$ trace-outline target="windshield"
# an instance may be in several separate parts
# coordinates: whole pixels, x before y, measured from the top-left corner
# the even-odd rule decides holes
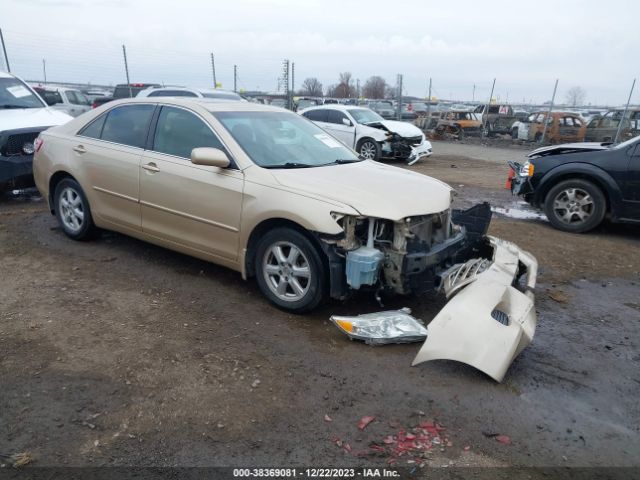
[[[360,161],[354,152],[305,118],[290,112],[246,111],[248,112],[214,112],[214,116],[219,120],[254,163],[265,168],[302,168]]]
[[[0,78],[0,109],[23,108],[42,108],[46,106],[23,82],[15,78]]]
[[[212,98],[219,99],[234,100],[241,101],[242,97],[237,94],[229,92],[204,92],[203,90],[202,94],[204,98]]]
[[[384,121],[383,117],[371,110],[363,108],[355,108],[351,109],[348,109],[348,111],[358,124],[366,124]]]

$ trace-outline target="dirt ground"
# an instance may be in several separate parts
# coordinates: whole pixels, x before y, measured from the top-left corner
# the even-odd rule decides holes
[[[411,168],[448,182],[458,190],[457,204],[464,207],[486,199],[508,215],[495,215],[490,232],[518,244],[536,255],[541,266],[537,291],[538,328],[533,343],[517,358],[501,385],[468,366],[442,360],[409,367],[420,345],[372,347],[349,341],[327,321],[331,314],[355,314],[381,310],[373,298],[362,294],[344,303],[332,302],[310,315],[292,316],[275,309],[262,298],[254,282],[244,282],[237,273],[117,234],[105,232],[93,242],[79,243],[66,239],[41,199],[18,195],[0,201],[0,456],[30,451],[34,465],[45,466],[386,466],[389,455],[372,453],[370,445],[399,430],[434,420],[444,427],[442,445],[427,456],[428,466],[640,466],[640,338],[640,244],[638,227],[606,225],[589,235],[571,235],[554,230],[542,219],[524,220],[508,216],[528,209],[502,188],[507,170],[505,164],[439,153]],[[428,322],[444,303],[440,297],[394,298],[385,308],[411,307],[415,316]],[[360,417],[372,415],[376,419],[362,431],[356,427]],[[497,435],[508,435],[511,444],[499,443]],[[396,465],[409,465],[403,456]]]

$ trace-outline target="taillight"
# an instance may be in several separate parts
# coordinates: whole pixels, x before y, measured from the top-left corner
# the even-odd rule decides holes
[[[35,152],[39,152],[44,142],[42,138],[41,137],[37,137],[34,142],[34,148]]]
[[[92,109],[94,109],[98,107],[97,103],[98,102],[94,101],[91,106]]]

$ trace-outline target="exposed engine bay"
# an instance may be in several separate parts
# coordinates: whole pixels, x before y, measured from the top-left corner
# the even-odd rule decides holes
[[[489,256],[491,252],[486,248],[482,238],[486,233],[491,217],[490,207],[487,203],[477,205],[466,211],[450,210],[434,214],[408,217],[399,221],[353,216],[342,216],[336,219],[344,230],[344,237],[337,239],[323,239],[330,247],[332,266],[342,263],[343,268],[335,268],[342,276],[347,275],[344,290],[368,288],[404,295],[424,293],[438,289],[441,283],[440,275],[454,265],[468,260],[472,255]],[[332,287],[332,297],[344,298],[346,292],[337,295]]]

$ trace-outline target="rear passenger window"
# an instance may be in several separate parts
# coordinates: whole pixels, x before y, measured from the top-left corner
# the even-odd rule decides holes
[[[225,150],[220,140],[202,120],[192,113],[183,109],[163,106],[160,113],[154,137],[153,151],[190,159],[192,149],[202,147],[210,147]]]
[[[315,110],[311,110],[303,114],[305,117],[313,121],[326,122],[327,122],[327,118],[328,110],[324,109],[319,109]]]
[[[139,148],[144,148],[150,121],[155,107],[154,105],[125,105],[115,108],[108,113],[102,131],[101,139],[107,141]]]
[[[81,130],[78,135],[82,136],[96,139],[100,139],[107,114],[103,114]]]

